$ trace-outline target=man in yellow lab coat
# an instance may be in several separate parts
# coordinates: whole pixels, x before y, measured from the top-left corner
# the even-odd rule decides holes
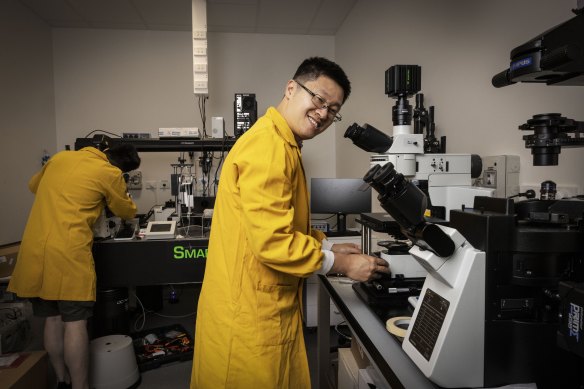
[[[116,215],[126,220],[135,216],[136,206],[128,194],[122,173],[136,169],[140,164],[140,159],[133,145],[121,143],[103,151],[89,146],[78,151],[62,151],[53,156],[29,182],[29,189],[36,195],[23,236],[15,269],[7,289],[22,297],[31,299],[35,316],[46,317],[44,329],[44,343],[61,388],[71,387],[69,381],[75,389],[88,387],[88,370],[89,346],[86,322],[91,315],[96,295],[96,278],[92,254],[93,226],[106,205]]]
[[[304,61],[286,85],[284,97],[277,107],[271,107],[236,143],[228,155],[223,166],[214,210],[205,275],[198,306],[191,388],[209,389],[228,388],[297,389],[310,387],[310,378],[302,330],[300,303],[302,281],[313,273],[342,272],[355,280],[364,281],[380,276],[377,272],[389,272],[386,261],[362,254],[354,244],[340,244],[330,245],[323,234],[310,228],[309,198],[301,155],[301,143],[320,134],[334,121],[340,120],[340,108],[350,94],[350,82],[342,69],[335,63],[321,57],[313,57]]]

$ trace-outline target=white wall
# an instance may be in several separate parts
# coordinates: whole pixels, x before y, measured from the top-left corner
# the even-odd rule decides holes
[[[285,83],[291,78],[302,61],[311,56],[322,56],[335,60],[334,36],[275,35],[257,34],[209,34],[209,61],[211,90],[210,95],[210,105],[212,116],[226,116],[226,128],[229,134],[233,134],[233,102],[235,93],[255,92],[258,103],[258,115],[263,114],[269,106],[275,106],[283,98]],[[335,159],[336,153],[335,134],[341,127],[333,125],[318,137],[304,143],[302,152],[305,169],[309,182],[311,177],[335,177],[336,173]]]
[[[582,194],[584,187],[584,176],[580,171],[584,161],[584,151],[580,149],[561,149],[559,167],[533,167],[530,151],[525,148],[518,126],[539,113],[558,112],[571,119],[584,120],[584,87],[557,87],[528,84],[518,84],[499,89],[490,86],[492,76],[508,67],[510,50],[552,27],[573,17],[571,10],[577,3],[573,0],[501,0],[479,1],[457,0],[435,1],[428,0],[406,1],[360,0],[356,5],[336,36],[336,59],[345,68],[353,84],[354,92],[343,108],[344,128],[337,132],[337,171],[339,176],[360,176],[368,170],[368,154],[354,146],[350,140],[343,137],[344,129],[353,122],[370,124],[391,134],[391,109],[395,102],[384,94],[384,72],[394,64],[417,64],[422,66],[422,91],[425,95],[425,106],[436,106],[437,136],[447,135],[447,152],[485,155],[515,154],[521,157],[520,182],[524,184],[538,184],[550,178],[560,185],[576,185]],[[413,97],[409,104],[416,105]]]
[[[0,167],[0,245],[20,241],[32,202],[33,196],[28,190],[27,185],[29,178],[40,168],[44,150],[51,154],[55,151],[55,130],[52,61],[52,45],[50,28],[41,22],[18,2],[10,0],[2,0],[0,4]]]
[[[381,129],[391,129],[391,108],[395,101],[384,95],[384,71],[393,64],[418,64],[422,66],[422,90],[426,98],[426,106],[436,105],[437,135],[447,135],[448,153],[467,152],[483,155],[516,154],[521,156],[521,183],[536,184],[549,178],[561,185],[572,184],[584,191],[584,176],[578,172],[584,161],[582,149],[563,149],[558,167],[532,167],[530,151],[525,149],[518,126],[538,113],[557,112],[577,120],[584,120],[584,88],[519,84],[500,89],[491,87],[491,77],[507,67],[510,50],[549,28],[572,17],[573,0],[405,1],[359,0],[335,37],[284,35],[232,34],[209,34],[210,90],[207,112],[207,126],[212,116],[225,116],[227,132],[233,134],[233,97],[238,92],[256,93],[260,114],[280,100],[286,82],[302,59],[311,55],[320,55],[335,59],[347,72],[352,82],[353,93],[343,108],[343,121],[313,141],[306,142],[303,152],[308,175],[315,177],[360,177],[367,171],[369,155],[343,137],[344,131],[352,122],[369,123]],[[192,89],[190,32],[176,32],[58,29],[52,30],[14,0],[0,1],[0,125],[1,203],[0,244],[20,240],[32,200],[26,186],[29,178],[39,167],[44,148],[52,154],[94,129],[151,132],[162,126],[202,126]],[[143,153],[143,180],[167,179],[178,156],[174,153]],[[141,212],[171,197],[166,191],[144,191],[136,196]]]
[[[146,132],[156,135],[159,127],[203,127],[192,85],[191,36],[189,32],[169,32],[77,29],[54,29],[55,85],[57,129],[57,143],[61,149],[66,144],[73,145],[75,138],[85,136],[95,128],[120,134],[126,132]],[[305,57],[316,55],[334,58],[334,38],[320,36],[238,34],[209,33],[209,97],[206,113],[206,124],[209,129],[212,116],[224,116],[227,134],[233,135],[233,103],[235,93],[255,93],[258,104],[258,115],[262,115],[268,106],[277,104],[282,99],[285,84]],[[335,177],[334,131],[330,130],[312,142],[306,142],[303,153],[307,174],[311,176]],[[144,181],[167,179],[173,171],[170,164],[177,163],[178,153],[140,153],[143,160],[141,169]],[[171,199],[169,191],[143,190],[134,194],[140,212],[147,212],[150,206]]]

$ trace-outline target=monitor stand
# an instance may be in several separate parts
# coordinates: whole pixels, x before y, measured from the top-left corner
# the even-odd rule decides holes
[[[360,232],[346,229],[346,213],[339,212],[337,215],[337,231],[330,231],[326,233],[327,237],[332,237],[353,236],[360,236],[361,234]]]

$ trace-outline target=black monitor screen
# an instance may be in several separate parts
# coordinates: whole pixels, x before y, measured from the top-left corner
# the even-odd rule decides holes
[[[163,223],[159,224],[152,224],[150,230],[152,232],[167,232],[171,231],[172,227],[170,223]]]
[[[372,203],[371,198],[371,187],[363,190],[364,182],[361,178],[352,179],[342,178],[311,178],[311,213],[322,214],[332,213],[340,215],[367,213],[371,212]],[[341,231],[345,229],[344,216],[342,222],[336,227]]]

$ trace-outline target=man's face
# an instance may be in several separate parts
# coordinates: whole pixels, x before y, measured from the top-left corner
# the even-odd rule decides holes
[[[324,131],[333,121],[334,115],[326,108],[318,108],[313,102],[313,96],[294,80],[288,82],[286,89],[286,96],[289,100],[285,115],[285,119],[296,137],[301,140],[311,139]],[[315,80],[309,80],[305,82],[299,81],[305,88],[324,99],[327,105],[330,109],[338,112],[342,105],[344,94],[342,88],[334,81],[328,77],[324,76],[320,76]]]

